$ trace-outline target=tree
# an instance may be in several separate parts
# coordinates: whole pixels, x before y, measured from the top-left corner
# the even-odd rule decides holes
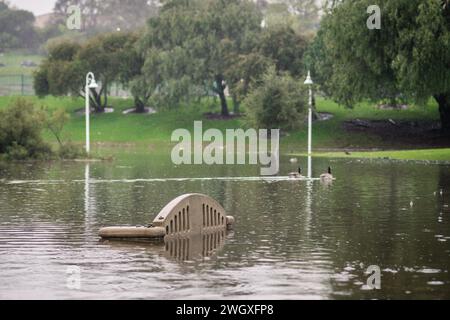
[[[38,43],[38,37],[33,25],[35,20],[34,15],[30,12],[23,10],[14,10],[9,8],[5,3],[1,2],[0,5],[0,52],[13,49],[22,48],[34,48]]]
[[[18,99],[10,106],[0,111],[0,156],[6,156],[6,158],[14,160],[23,160],[31,158],[48,158],[51,154],[51,150],[49,145],[43,141],[41,133],[44,127],[44,115],[41,111],[36,109],[32,103],[24,99]]]
[[[309,70],[314,77],[315,87],[318,87],[324,94],[328,96],[332,96],[332,90],[328,86],[327,78],[332,72],[332,61],[326,54],[324,39],[325,32],[323,27],[318,32],[313,41],[309,45],[304,55],[303,62],[305,70]]]
[[[69,41],[65,41],[54,44],[49,47],[49,55],[47,59],[43,61],[34,78],[34,87],[37,95],[44,96],[49,94],[57,96],[70,94],[74,96],[80,96],[84,98],[85,92],[85,80],[86,74],[90,71],[94,73],[100,85],[99,91],[95,90],[91,90],[90,100],[96,112],[103,112],[108,103],[108,89],[111,83],[115,81],[119,81],[127,68],[130,72],[134,72],[134,65],[128,65],[134,61],[128,57],[132,51],[138,38],[137,35],[125,33],[113,33],[98,36],[91,39],[82,45]]]
[[[128,67],[126,63],[130,61],[127,57],[130,52],[134,47],[137,40],[137,36],[130,33],[111,33],[94,37],[82,46],[78,54],[75,63],[81,65],[85,73],[89,70],[93,72],[101,84],[99,94],[94,89],[93,93],[95,105],[100,107],[97,111],[102,112],[107,105],[108,101],[108,90],[111,83],[120,79],[121,70]],[[83,84],[84,86],[84,77]]]
[[[235,57],[234,62],[230,65],[225,74],[228,80],[228,84],[233,101],[234,107],[234,114],[238,114],[240,105],[247,95],[251,87],[257,83],[257,82],[273,62],[273,60],[263,55],[260,49],[256,48],[253,52]]]
[[[279,73],[273,65],[266,72],[259,83],[253,87],[243,102],[247,109],[247,123],[254,128],[268,128],[266,129],[279,128],[287,130],[297,129],[305,118],[307,108],[306,91],[300,81],[294,79],[287,73]]]
[[[254,3],[249,1],[233,0],[171,0],[164,3],[159,16],[149,20],[147,33],[143,42],[143,48],[146,58],[144,69],[144,74],[147,79],[153,79],[149,82],[154,86],[153,98],[163,98],[171,103],[177,103],[199,93],[199,88],[210,87],[220,98],[222,115],[227,116],[229,112],[225,89],[234,81],[227,71],[241,59],[255,48],[262,18]]]
[[[298,77],[304,73],[303,58],[308,43],[304,36],[295,33],[295,31],[289,26],[285,24],[281,24],[272,26],[270,24],[263,32],[261,37],[260,48],[263,55],[272,59],[276,65],[278,71],[289,71],[292,76]]]
[[[319,41],[323,41],[322,49],[323,53],[317,55],[327,60],[326,64],[316,60],[314,64],[326,65],[330,68],[316,68],[323,83],[336,101],[349,105],[362,100],[394,99],[400,96],[417,103],[422,103],[433,97],[438,103],[442,130],[450,133],[450,11],[447,0],[418,0],[414,1],[392,0],[381,0],[377,3],[381,9],[382,26],[380,30],[369,30],[366,26],[368,6],[372,4],[369,0],[344,0],[334,5],[322,22],[321,28],[323,33]],[[327,74],[320,72],[327,70]]]

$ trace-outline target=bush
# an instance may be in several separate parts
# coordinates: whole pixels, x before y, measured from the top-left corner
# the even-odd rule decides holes
[[[58,154],[61,159],[69,159],[86,158],[87,156],[86,152],[80,147],[70,142],[63,143],[65,144],[60,145],[60,150],[59,148]]]
[[[50,146],[43,141],[41,134],[44,127],[44,123],[45,115],[36,109],[33,104],[23,99],[19,99],[12,105],[4,110],[0,110],[0,154],[4,158],[12,160],[39,159],[48,159],[52,154]]]
[[[246,120],[248,125],[255,128],[274,129],[291,130],[300,127],[306,115],[307,107],[307,93],[303,85],[286,73],[277,74],[275,67],[270,67],[259,82],[254,86],[244,100],[244,104],[247,109],[247,115]]]

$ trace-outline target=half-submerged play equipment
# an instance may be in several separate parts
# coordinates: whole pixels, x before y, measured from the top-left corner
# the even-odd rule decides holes
[[[167,204],[159,213],[151,224],[145,227],[108,227],[100,229],[99,234],[102,239],[153,239],[176,236],[190,236],[198,234],[202,234],[215,233],[232,229],[234,222],[234,218],[226,215],[224,208],[215,200],[208,196],[201,194],[187,194],[178,197]]]

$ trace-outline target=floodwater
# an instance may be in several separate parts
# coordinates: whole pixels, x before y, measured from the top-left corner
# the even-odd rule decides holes
[[[317,177],[331,163],[337,180],[327,186],[318,181],[295,181],[283,178],[258,178],[259,166],[174,166],[166,160],[130,154],[112,162],[24,164],[9,165],[0,171],[0,299],[295,299],[450,299],[450,166],[406,162],[314,159],[313,173]],[[193,192],[204,193],[218,200],[236,220],[235,230],[220,238],[209,252],[193,252],[187,261],[167,253],[164,242],[100,242],[97,233],[102,226],[147,225],[169,201],[179,195]],[[367,286],[367,268],[374,265],[381,269],[380,290]],[[297,168],[286,159],[282,159],[280,177]],[[305,166],[305,158],[298,163]]]

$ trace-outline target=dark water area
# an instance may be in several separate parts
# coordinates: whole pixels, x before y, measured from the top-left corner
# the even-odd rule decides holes
[[[260,178],[258,166],[175,166],[168,162],[139,155],[129,155],[112,162],[78,163],[16,164],[7,166],[0,171],[0,299],[95,299],[99,298],[114,299],[450,299],[450,166],[404,162],[314,159],[313,175],[318,177],[331,162],[336,180],[330,186],[317,181],[298,181],[282,177],[297,168],[286,159],[281,162],[280,177]],[[188,261],[172,256],[163,242],[99,242],[98,229],[104,226],[148,224],[169,201],[183,193],[205,193],[216,199],[236,221],[234,230],[219,238],[210,252],[201,254],[201,250]],[[373,264],[381,268],[381,290],[368,290],[366,269]],[[70,288],[71,270],[75,267],[80,271],[80,288]]]

